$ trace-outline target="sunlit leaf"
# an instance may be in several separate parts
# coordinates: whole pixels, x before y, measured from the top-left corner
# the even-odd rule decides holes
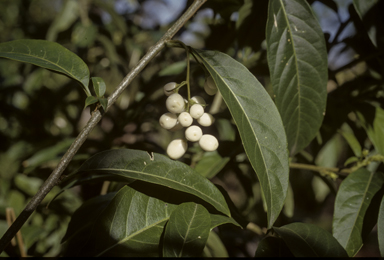
[[[260,182],[268,210],[268,227],[271,227],[282,209],[288,189],[288,176],[289,172],[288,163],[287,142],[280,116],[272,100],[264,88],[257,80],[244,66],[225,54],[213,51],[208,51],[194,50],[214,80],[222,96],[230,111],[239,131],[245,150],[254,170]]]
[[[336,197],[333,224],[333,235],[346,250],[349,256],[354,256],[359,250],[363,244],[362,233],[364,218],[369,205],[374,196],[384,183],[384,176],[380,173],[370,173],[366,168],[361,168],[350,174],[341,184]]]
[[[78,173],[110,174],[111,177],[118,176],[125,178],[128,180],[134,179],[156,184],[193,195],[203,200],[211,205],[221,212],[229,216],[230,214],[228,207],[222,194],[209,180],[197,173],[188,166],[180,162],[172,160],[165,156],[158,154],[150,154],[143,151],[127,149],[120,149],[105,151],[97,154],[86,161],[79,169]]]
[[[57,43],[43,40],[34,40],[26,39],[24,40],[16,40],[8,42],[0,43],[0,57],[7,58],[14,60],[33,64],[59,73],[63,74],[76,80],[81,83],[88,97],[91,95],[88,88],[89,80],[89,71],[87,65],[75,54],[64,47]]]
[[[325,111],[327,93],[326,89],[328,77],[327,72],[327,55],[325,42],[322,30],[309,5],[305,0],[277,0],[269,2],[269,11],[266,34],[268,61],[276,105],[280,113],[287,134],[288,146],[292,156],[307,146],[316,135],[322,122]]]
[[[298,223],[293,223],[280,227],[273,227],[274,231],[283,239],[288,247],[295,257],[348,257],[347,253],[334,237],[328,232],[317,226],[312,224]]]
[[[209,212],[201,205],[190,202],[179,205],[179,206],[172,212],[165,229],[163,248],[163,257],[196,257],[201,256],[202,253],[209,235],[211,222]]]

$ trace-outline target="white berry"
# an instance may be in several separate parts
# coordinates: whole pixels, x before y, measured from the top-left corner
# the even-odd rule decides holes
[[[209,76],[205,82],[204,87],[205,92],[209,95],[214,95],[216,94],[218,90],[216,85],[211,76]]]
[[[184,111],[185,102],[183,97],[179,94],[178,93],[174,93],[167,98],[166,102],[166,106],[169,112],[176,114],[176,113],[180,113]]]
[[[167,148],[167,152],[168,156],[172,159],[178,159],[184,155],[186,151],[188,146],[186,140],[182,139],[176,139],[172,141],[169,144]]]
[[[202,149],[206,151],[215,151],[218,147],[218,141],[214,136],[207,134],[206,134],[202,136],[199,141],[199,144]]]
[[[193,118],[197,119],[202,116],[204,112],[204,108],[199,104],[195,104],[191,106],[190,110],[190,114]]]
[[[202,136],[202,131],[200,127],[194,125],[189,127],[188,127],[185,132],[185,137],[186,135],[187,140],[194,142],[199,141]]]
[[[177,122],[177,116],[174,114],[169,112],[162,115],[159,120],[160,125],[165,129],[169,129],[174,128]]]
[[[193,119],[189,113],[187,112],[183,112],[178,116],[178,120],[180,124],[184,127],[187,127],[191,125],[193,121]]]
[[[174,93],[173,91],[176,87],[177,83],[173,82],[169,82],[171,83],[168,83],[163,87],[164,93],[166,96],[169,96]]]
[[[204,99],[200,96],[194,96],[190,99],[193,100],[196,104],[200,104],[205,105],[206,103]]]
[[[212,115],[208,113],[204,113],[201,117],[197,119],[197,122],[201,125],[207,127],[213,124],[215,120],[213,116]]]

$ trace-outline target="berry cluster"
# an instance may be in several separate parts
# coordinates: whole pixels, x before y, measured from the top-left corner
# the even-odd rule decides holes
[[[206,151],[215,151],[218,147],[218,140],[213,135],[205,134],[203,135],[202,129],[196,125],[192,125],[194,118],[202,126],[207,127],[213,124],[215,119],[211,114],[205,112],[204,110],[206,103],[202,97],[198,96],[194,96],[189,100],[184,99],[181,95],[177,93],[179,85],[174,82],[170,82],[164,86],[164,93],[168,97],[166,101],[166,107],[169,112],[162,115],[159,120],[160,126],[171,131],[176,131],[186,127],[185,134],[185,139],[176,139],[170,142],[167,148],[167,153],[170,158],[174,159],[178,159],[184,155],[188,147],[187,141],[194,142],[198,142],[201,148]],[[213,95],[217,93],[217,87],[211,77],[208,77],[205,83],[204,88],[208,95]]]

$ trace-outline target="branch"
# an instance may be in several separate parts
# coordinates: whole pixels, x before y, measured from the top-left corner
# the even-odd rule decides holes
[[[9,228],[0,240],[0,253],[3,252],[7,245],[28,219],[37,207],[54,186],[58,184],[61,175],[84,142],[92,130],[100,120],[102,116],[98,110],[93,112],[91,118],[67,151],[57,166],[35,195],[20,214],[15,221]],[[165,47],[165,43],[170,40],[207,0],[195,0],[191,6],[188,9],[175,23],[154,46],[150,48],[146,54],[122,81],[108,99],[108,105],[107,110],[114,103],[124,90],[152,59]]]

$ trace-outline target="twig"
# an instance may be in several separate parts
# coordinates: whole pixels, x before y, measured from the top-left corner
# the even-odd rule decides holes
[[[16,236],[17,242],[19,249],[21,258],[22,257],[27,257],[27,255],[24,248],[24,244],[20,230],[16,233]],[[14,210],[15,209],[7,207],[9,208],[6,208],[6,217],[8,225],[8,226],[12,226],[11,225],[15,220],[16,219]],[[13,237],[11,241],[11,242],[13,246],[16,246],[16,242]]]
[[[297,169],[301,169],[315,171],[321,173],[327,172],[331,172],[335,173],[339,175],[345,176],[351,173],[352,171],[352,170],[348,168],[340,169],[342,168],[324,167],[313,165],[304,164],[296,163],[290,163],[289,166],[290,168]]]
[[[100,120],[102,116],[100,111],[92,112],[92,115],[86,126],[84,127],[51,174],[25,208],[6,232],[0,240],[0,253],[3,252],[7,245],[28,219],[40,203],[51,190],[59,181],[61,175],[84,142],[92,130]],[[144,57],[139,62],[127,75],[108,99],[108,105],[107,110],[114,103],[124,90],[132,81],[156,55],[165,47],[165,43],[170,40],[207,0],[195,0],[188,9],[175,23],[153,47],[151,47]]]

